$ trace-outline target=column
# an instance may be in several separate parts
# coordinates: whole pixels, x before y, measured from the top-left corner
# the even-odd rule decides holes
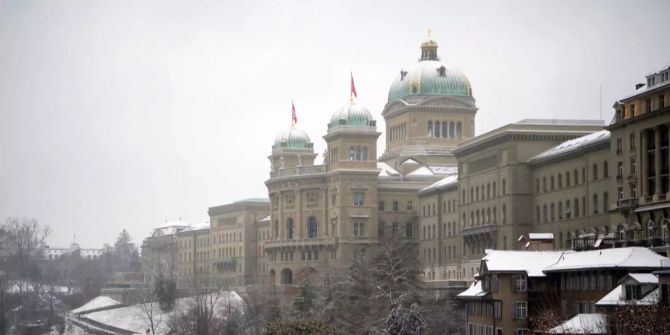
[[[655,160],[654,164],[655,174],[655,189],[654,193],[656,196],[656,200],[661,194],[661,189],[662,191],[661,184],[661,130],[660,126],[654,130],[655,134],[655,154],[654,156]]]

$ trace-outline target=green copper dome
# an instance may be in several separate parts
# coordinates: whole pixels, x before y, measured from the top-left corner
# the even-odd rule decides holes
[[[462,72],[457,69],[449,67],[441,63],[437,55],[437,43],[431,39],[421,44],[422,53],[419,63],[407,70],[402,70],[393,82],[389,91],[388,100],[390,102],[397,99],[401,99],[411,95],[436,96],[472,96],[472,91],[470,83],[466,76]]]
[[[313,144],[308,135],[303,131],[293,126],[285,131],[279,134],[276,138],[274,143],[272,147],[274,149],[280,149],[284,148],[289,149],[313,149]]]
[[[340,108],[333,114],[327,128],[329,131],[338,128],[368,128],[376,126],[376,122],[372,117],[371,113],[364,107],[351,102]]]

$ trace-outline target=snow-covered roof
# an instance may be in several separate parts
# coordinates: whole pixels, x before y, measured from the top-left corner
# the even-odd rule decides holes
[[[107,296],[99,296],[94,298],[85,304],[71,311],[74,314],[79,314],[92,311],[117,305],[120,306],[122,305],[121,302],[115,300]]]
[[[189,226],[189,227],[182,230],[181,231],[181,232],[196,231],[205,230],[210,229],[210,222],[208,221],[206,221],[202,223],[194,226]]]
[[[502,250],[492,250],[481,260],[485,263],[486,269],[490,272],[526,272],[529,277],[545,277],[543,270],[549,266],[556,263],[563,255],[573,253],[570,251],[524,251]]]
[[[636,281],[637,283],[642,284],[658,284],[658,277],[655,275],[651,273],[629,273],[624,279],[628,279],[626,277],[629,277]]]
[[[450,175],[430,185],[419,190],[419,194],[433,191],[441,189],[450,185],[452,185],[457,184],[458,180],[458,176],[456,175]]]
[[[630,301],[625,299],[625,291],[624,284],[618,286],[608,293],[596,303],[596,306],[613,306],[630,304],[641,305],[652,305],[657,304],[660,300],[660,291],[658,287],[651,291],[647,294],[641,299],[633,300]]]
[[[420,164],[415,160],[410,158],[406,160],[401,163],[401,165],[412,164]]]
[[[174,222],[169,222],[164,225],[160,227],[154,228],[151,236],[154,237],[159,236],[163,236],[175,234],[180,231],[189,227],[188,223],[181,221],[172,221]]]
[[[400,175],[398,171],[397,171],[387,164],[382,162],[378,162],[377,165],[377,169],[381,170],[379,174],[380,177],[396,176]]]
[[[555,238],[554,237],[553,233],[529,233],[529,239],[532,240],[552,240]]]
[[[271,222],[271,215],[267,215],[267,216],[263,218],[258,222]]]
[[[411,172],[406,175],[409,176],[432,176],[435,174],[430,168],[426,166],[422,166]]]
[[[618,248],[595,250],[563,254],[559,261],[543,270],[546,272],[551,272],[575,270],[589,269],[616,268],[629,268],[633,269],[640,268],[661,268],[661,260],[668,258],[659,255],[649,249],[640,247],[631,247],[627,248]]]
[[[600,143],[609,141],[610,133],[608,130],[602,130],[584,136],[563,142],[543,152],[532,157],[527,161],[530,163],[557,157],[564,156],[582,149],[586,147]]]
[[[457,175],[458,173],[458,167],[453,165],[430,165],[429,167],[435,174],[442,175]]]
[[[549,330],[548,333],[553,334],[589,334],[593,335],[600,334],[607,334],[607,320],[605,314],[592,313],[576,314],[574,317]]]
[[[469,288],[457,295],[458,298],[471,299],[481,298],[482,297],[486,295],[486,292],[482,289],[482,285],[481,281],[474,281]]]

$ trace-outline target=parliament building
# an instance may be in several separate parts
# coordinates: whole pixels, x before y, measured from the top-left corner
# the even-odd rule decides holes
[[[243,200],[209,209],[210,222],[204,227],[180,229],[164,234],[157,228],[160,239],[173,239],[174,245],[162,253],[152,249],[151,236],[145,240],[142,253],[146,263],[175,262],[180,288],[204,283],[223,286],[270,285],[293,285],[335,268],[347,268],[355,258],[368,256],[383,237],[394,236],[401,242],[415,245],[424,268],[423,278],[428,288],[464,288],[474,279],[487,249],[518,250],[540,247],[548,249],[592,249],[642,245],[667,253],[669,212],[668,145],[670,114],[667,103],[670,84],[667,67],[656,73],[643,89],[615,104],[616,116],[610,126],[599,120],[563,120],[527,119],[475,136],[476,101],[467,75],[439,60],[437,42],[429,38],[421,44],[419,62],[401,69],[389,89],[388,100],[381,113],[386,128],[382,133],[373,114],[351,97],[328,118],[326,134],[309,134],[294,125],[279,133],[271,147],[267,198]],[[314,135],[321,135],[326,147],[322,164],[315,164],[318,154],[314,150]],[[378,154],[377,140],[384,134],[386,147]]]

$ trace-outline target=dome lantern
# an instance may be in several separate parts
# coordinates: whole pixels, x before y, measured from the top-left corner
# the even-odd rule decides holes
[[[437,52],[438,46],[436,41],[431,38],[431,31],[429,28],[428,33],[428,39],[424,41],[421,45],[421,56],[420,61],[428,60],[439,61],[439,57],[437,56]]]

